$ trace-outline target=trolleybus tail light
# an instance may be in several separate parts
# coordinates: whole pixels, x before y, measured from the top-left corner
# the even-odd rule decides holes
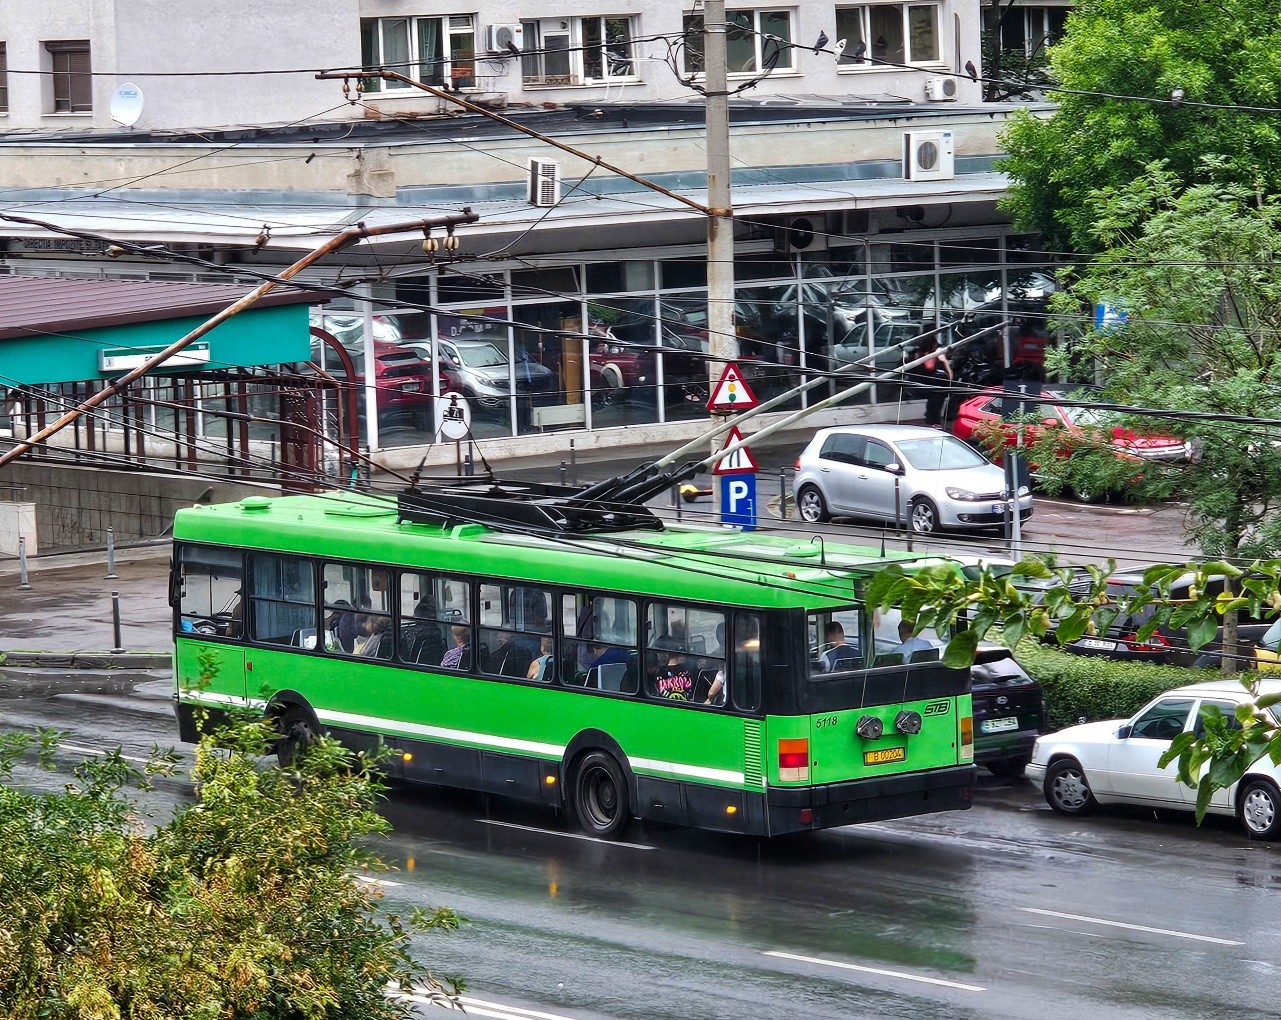
[[[883,735],[884,726],[882,720],[874,716],[864,715],[856,722],[855,732],[860,738],[871,740],[879,739]]]
[[[973,761],[973,715],[962,715],[960,719],[961,751],[961,760],[966,761]]]
[[[809,755],[807,738],[796,738],[794,739],[779,739],[778,746],[779,776],[780,781],[809,781]]]
[[[914,735],[920,733],[922,726],[922,718],[919,712],[909,710],[902,710],[896,716],[894,725],[897,731],[906,735]]]

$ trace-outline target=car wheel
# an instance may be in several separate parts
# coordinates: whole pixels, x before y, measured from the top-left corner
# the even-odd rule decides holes
[[[994,760],[986,764],[986,768],[994,776],[1002,778],[1017,778],[1023,775],[1029,760],[1025,757]]]
[[[1081,765],[1074,759],[1067,758],[1056,761],[1048,770],[1045,778],[1043,791],[1048,804],[1055,812],[1065,815],[1081,815],[1092,811],[1097,805]]]
[[[928,499],[921,497],[911,501],[909,505],[909,518],[911,530],[916,533],[925,534],[935,533],[939,530],[938,511],[934,504]]]
[[[804,521],[815,524],[827,522],[831,517],[824,497],[820,490],[812,484],[807,484],[801,488],[797,495],[797,506],[799,514]]]
[[[1243,789],[1239,797],[1238,812],[1239,818],[1249,838],[1258,840],[1275,841],[1281,837],[1281,795],[1275,785],[1265,779],[1250,781]]]
[[[1091,487],[1075,483],[1070,486],[1070,489],[1073,499],[1080,503],[1091,504],[1102,502],[1103,496]]]

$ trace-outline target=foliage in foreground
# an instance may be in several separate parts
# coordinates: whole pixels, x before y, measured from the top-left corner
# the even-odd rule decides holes
[[[1281,613],[1281,559],[1271,559],[1239,566],[1225,561],[1154,565],[1145,572],[1143,590],[1132,596],[1112,600],[1106,581],[1113,568],[1089,568],[1092,588],[1078,600],[1069,590],[1070,573],[1038,560],[1020,561],[1010,573],[995,574],[988,568],[970,578],[950,562],[929,566],[909,574],[897,566],[889,566],[871,578],[863,594],[869,608],[900,607],[903,616],[950,637],[942,661],[962,668],[973,662],[978,643],[994,631],[1012,648],[1025,638],[1040,640],[1048,635],[1062,643],[1105,630],[1119,617],[1150,606],[1152,618],[1136,632],[1139,640],[1149,639],[1155,630],[1187,629],[1189,647],[1196,651],[1212,639],[1225,615],[1247,608],[1255,618]],[[1188,732],[1177,738],[1162,759],[1162,768],[1177,760],[1179,780],[1197,789],[1197,821],[1202,820],[1212,792],[1233,785],[1250,765],[1264,755],[1281,765],[1281,729],[1271,711],[1281,704],[1281,694],[1260,695],[1258,673],[1244,673],[1240,678],[1252,701],[1236,709],[1240,727],[1230,727],[1226,719],[1209,719],[1204,737]],[[1208,597],[1207,577],[1218,575],[1231,577],[1239,594]],[[1189,600],[1175,601],[1169,597],[1173,581],[1189,572],[1195,575]],[[1197,680],[1197,672],[1185,671],[1185,684]],[[1028,583],[1056,579],[1050,586]]]
[[[154,829],[137,816],[129,794],[176,770],[176,756],[155,749],[148,764],[139,771],[116,752],[76,764],[69,782],[55,793],[30,793],[13,785],[14,771],[33,751],[42,767],[55,771],[58,734],[5,734],[0,746],[0,1013],[11,1020],[161,1020],[366,1020],[409,1016],[409,1003],[387,997],[391,987],[442,1000],[461,986],[439,982],[412,960],[407,947],[411,933],[457,925],[448,909],[404,918],[382,910],[376,886],[358,878],[382,867],[364,845],[389,824],[374,811],[381,789],[370,760],[354,758],[330,740],[318,740],[285,769],[261,762],[269,732],[251,724],[198,746],[193,774],[199,800]]]

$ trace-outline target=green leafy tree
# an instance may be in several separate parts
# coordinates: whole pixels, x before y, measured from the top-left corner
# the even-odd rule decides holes
[[[1095,189],[1125,187],[1155,160],[1164,160],[1176,178],[1186,184],[1209,183],[1232,184],[1267,195],[1281,191],[1281,118],[1239,108],[1281,106],[1281,24],[1272,5],[1245,0],[1224,0],[1212,4],[1196,0],[1080,0],[1068,20],[1066,36],[1049,51],[1050,74],[1061,90],[1050,93],[1058,108],[1051,116],[1027,110],[1017,113],[1002,136],[1008,157],[1001,165],[1013,179],[1004,206],[1021,228],[1039,231],[1053,249],[1083,252],[1097,251]],[[1171,101],[1176,89],[1183,91],[1180,105]],[[1154,103],[1124,97],[1147,97]]]
[[[238,728],[220,748],[207,738],[197,748],[194,772],[199,800],[154,828],[136,814],[132,792],[175,770],[175,756],[156,750],[141,770],[115,752],[77,764],[70,782],[54,793],[27,793],[11,784],[16,765],[33,752],[46,768],[55,768],[58,734],[6,734],[0,740],[0,968],[0,1013],[11,1020],[161,1020],[364,1020],[410,1016],[410,1005],[395,989],[442,1001],[461,985],[437,981],[409,956],[408,940],[412,933],[455,926],[459,919],[448,910],[403,917],[382,911],[375,885],[360,879],[382,867],[366,845],[388,827],[374,809],[381,789],[371,760],[354,757],[324,738],[294,758],[289,769],[265,766],[259,758],[272,734],[259,725]]]

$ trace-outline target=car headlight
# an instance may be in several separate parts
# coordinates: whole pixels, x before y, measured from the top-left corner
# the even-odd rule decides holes
[[[1026,496],[1030,494],[1030,490],[1028,486],[1022,484],[1017,491],[1017,495],[1020,497]]]
[[[947,496],[952,499],[963,501],[974,501],[978,499],[975,493],[967,489],[956,487],[947,487],[945,490]]]

